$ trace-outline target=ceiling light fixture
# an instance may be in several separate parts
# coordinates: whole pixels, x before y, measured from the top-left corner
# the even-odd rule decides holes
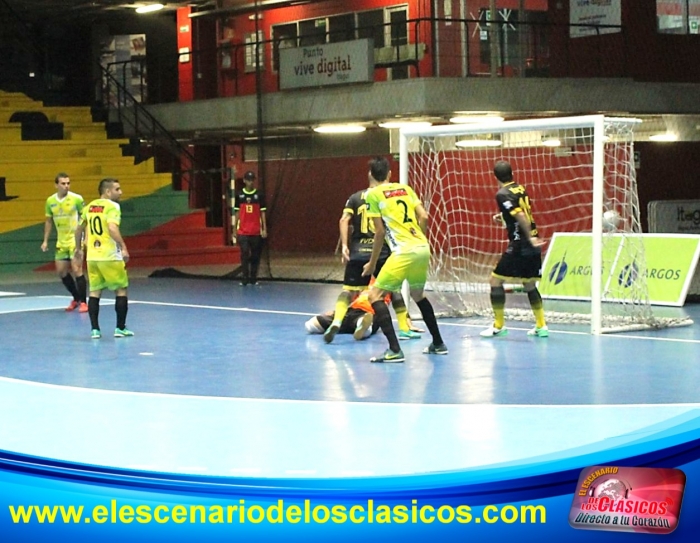
[[[678,140],[678,135],[674,133],[666,132],[668,133],[662,133],[650,135],[649,138],[650,141],[659,142],[674,142]]]
[[[426,128],[432,126],[432,123],[428,121],[405,121],[398,120],[392,121],[382,122],[378,123],[380,127],[388,129],[413,128],[418,129]]]
[[[465,139],[455,142],[455,146],[462,148],[471,148],[494,147],[499,147],[502,145],[502,141],[499,139],[491,139],[480,138],[476,139]]]
[[[494,115],[457,115],[457,116],[450,118],[450,122],[456,124],[479,123],[499,123],[504,121],[504,118],[502,116]]]
[[[557,147],[561,146],[561,141],[559,138],[555,137],[547,137],[542,139],[542,145],[549,147]]]
[[[355,124],[346,124],[342,125],[324,125],[318,126],[313,129],[316,132],[326,134],[341,134],[358,133],[363,132],[367,129],[363,126]]]
[[[161,10],[165,7],[163,6],[165,5],[158,3],[154,4],[151,4],[143,6],[136,8],[135,12],[140,14],[153,12]]]

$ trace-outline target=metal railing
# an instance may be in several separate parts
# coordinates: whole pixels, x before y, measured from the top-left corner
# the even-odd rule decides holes
[[[567,25],[535,21],[498,23],[494,33],[484,20],[467,19],[417,18],[406,21],[405,31],[375,49],[375,81],[386,78],[397,79],[417,77],[632,77],[626,36],[623,26],[609,25]],[[255,48],[261,49],[262,91],[266,93],[279,91],[279,52],[282,47],[309,45],[308,39],[286,37],[251,43],[229,43],[178,54],[178,67],[188,66],[192,73],[192,100],[249,95],[256,93]],[[132,70],[145,80],[140,101],[152,104],[168,101],[158,75],[164,62],[150,58],[148,74],[143,78],[143,58],[114,64],[123,81],[127,81]],[[390,36],[391,23],[367,30],[363,34]],[[331,36],[330,32],[312,37],[320,44],[329,42]],[[166,60],[173,66],[172,58]],[[497,66],[491,66],[495,58]]]
[[[165,128],[129,90],[122,80],[118,79],[119,73],[100,65],[102,77],[102,88],[101,102],[106,109],[107,122],[118,123],[123,127],[124,132],[130,139],[132,150],[155,160],[155,170],[173,174],[173,185],[175,189],[189,188],[190,206],[194,208],[205,208],[207,212],[207,224],[211,226],[221,226],[220,210],[214,209],[219,202],[219,187],[213,186],[222,182],[222,175],[228,171],[222,168],[208,169],[202,167],[190,150]],[[203,201],[197,201],[195,197],[203,192],[206,196]],[[206,190],[200,191],[197,187],[203,184]],[[114,63],[119,67],[128,63]]]

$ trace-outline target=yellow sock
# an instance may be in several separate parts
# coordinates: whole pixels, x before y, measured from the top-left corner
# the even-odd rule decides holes
[[[506,297],[504,288],[501,286],[491,286],[490,300],[494,314],[494,327],[498,329],[503,328],[505,321],[505,307]]]
[[[504,328],[505,320],[505,310],[503,306],[499,308],[494,307],[494,327],[498,329]]]
[[[404,306],[397,309],[395,308],[398,324],[400,331],[409,332],[410,328],[408,321],[408,314],[407,310],[405,306]]]
[[[542,299],[539,290],[535,289],[527,293],[529,300],[536,322],[536,327],[540,328],[546,326],[545,316],[544,311]]]
[[[343,292],[338,298],[335,307],[335,311],[333,319],[334,323],[341,324],[347,312],[350,302],[350,298],[349,293]]]

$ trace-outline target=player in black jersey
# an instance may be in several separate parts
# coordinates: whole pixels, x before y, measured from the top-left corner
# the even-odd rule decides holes
[[[331,343],[339,330],[349,306],[362,290],[369,286],[370,276],[363,276],[363,267],[369,261],[372,254],[374,241],[374,232],[373,221],[368,218],[365,196],[368,190],[378,184],[369,172],[368,177],[369,188],[357,192],[350,196],[345,205],[339,224],[342,252],[342,261],[346,264],[343,285],[343,290],[338,297],[335,308],[333,321],[324,334],[325,343]],[[417,330],[410,325],[406,305],[400,293],[392,293],[392,302],[399,324],[399,339],[416,339],[421,337]],[[376,276],[391,253],[388,246],[385,242],[374,275]]]
[[[506,226],[509,243],[492,274],[490,282],[491,292],[490,297],[494,315],[494,324],[480,334],[484,337],[494,337],[506,335],[504,310],[506,297],[504,287],[505,280],[518,281],[522,282],[536,320],[536,326],[527,334],[539,337],[547,337],[549,333],[545,321],[542,299],[536,285],[537,280],[541,278],[541,247],[543,242],[538,236],[537,228],[534,221],[528,195],[525,187],[514,181],[511,164],[506,161],[497,161],[493,170],[500,186],[496,199],[499,209],[499,214],[494,215],[494,219]]]

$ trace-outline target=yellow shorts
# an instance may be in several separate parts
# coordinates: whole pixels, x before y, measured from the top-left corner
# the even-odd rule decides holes
[[[75,243],[67,245],[57,245],[55,252],[55,261],[70,260],[73,258],[75,251]]]
[[[128,287],[128,275],[123,261],[87,261],[88,270],[89,288],[91,292],[105,289],[114,290]]]
[[[426,246],[416,248],[411,252],[398,254],[393,252],[387,260],[380,272],[374,285],[382,290],[392,292],[400,291],[403,281],[407,280],[411,289],[414,290],[423,289],[427,280],[428,271],[430,260],[430,249]]]

